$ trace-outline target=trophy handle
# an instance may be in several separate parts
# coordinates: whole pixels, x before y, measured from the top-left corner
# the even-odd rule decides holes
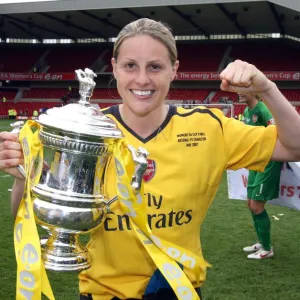
[[[135,165],[135,172],[133,176],[132,175],[132,180],[131,184],[134,194],[136,195],[140,192],[143,176],[147,168],[148,163],[147,158],[149,154],[145,148],[139,147],[137,151],[133,146],[129,145],[128,144],[128,148],[131,152]]]
[[[23,125],[24,125],[24,121],[19,121],[12,123],[9,125],[13,128],[11,132],[11,133],[15,133],[15,134],[19,135],[19,134],[21,130]],[[24,178],[26,178],[26,174],[24,169],[23,166],[19,165],[15,168],[17,168],[20,173],[21,173]]]
[[[135,195],[136,195],[140,192],[143,176],[147,168],[148,163],[147,158],[149,154],[145,148],[139,147],[137,151],[133,146],[129,145],[127,146],[130,151],[132,155],[133,160],[135,164],[135,171],[132,177],[131,184],[132,189]],[[116,195],[106,203],[107,207],[107,212],[111,212],[110,207],[111,204],[118,200],[118,196]]]
[[[106,209],[107,213],[111,213],[112,211],[110,209],[110,205],[116,201],[118,200],[118,195],[114,196],[113,198],[106,202]]]

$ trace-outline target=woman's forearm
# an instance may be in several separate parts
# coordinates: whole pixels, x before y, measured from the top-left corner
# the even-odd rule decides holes
[[[14,183],[13,186],[11,196],[11,205],[12,211],[14,218],[16,217],[21,200],[23,195],[25,184],[25,180],[21,180],[16,178]]]
[[[267,106],[270,110],[274,118],[277,128],[278,133],[278,137],[283,146],[288,150],[292,152],[296,155],[300,155],[300,118],[298,112],[294,108],[282,94],[274,83],[270,81],[270,89],[260,95]]]

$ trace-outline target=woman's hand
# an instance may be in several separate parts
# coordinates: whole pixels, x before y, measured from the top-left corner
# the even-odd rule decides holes
[[[18,140],[18,138],[16,134],[8,132],[0,132],[0,170],[21,180],[25,180],[23,176],[17,168],[18,165],[22,165],[23,163],[23,155],[22,148]]]
[[[263,94],[268,92],[272,87],[275,84],[267,78],[264,74],[253,65],[246,62],[240,60],[236,60],[228,65],[220,74],[221,83],[220,88],[224,91],[239,93],[243,94],[248,93]]]

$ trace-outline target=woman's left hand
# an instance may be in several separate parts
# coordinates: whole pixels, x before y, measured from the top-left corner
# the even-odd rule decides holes
[[[223,91],[227,91],[232,92],[245,94],[246,93],[253,93],[260,94],[268,92],[274,83],[268,79],[264,74],[253,65],[246,62],[240,60],[236,60],[228,65],[220,74],[221,84],[220,86]]]

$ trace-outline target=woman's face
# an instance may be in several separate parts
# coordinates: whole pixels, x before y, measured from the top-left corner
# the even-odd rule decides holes
[[[179,64],[178,61],[172,66],[166,46],[162,43],[147,35],[139,35],[134,37],[126,38],[120,46],[117,61],[112,57],[112,62],[114,75],[117,81],[118,92],[123,100],[123,104],[129,108],[136,116],[146,116],[160,106],[161,106],[168,93],[170,84],[174,78]]]

